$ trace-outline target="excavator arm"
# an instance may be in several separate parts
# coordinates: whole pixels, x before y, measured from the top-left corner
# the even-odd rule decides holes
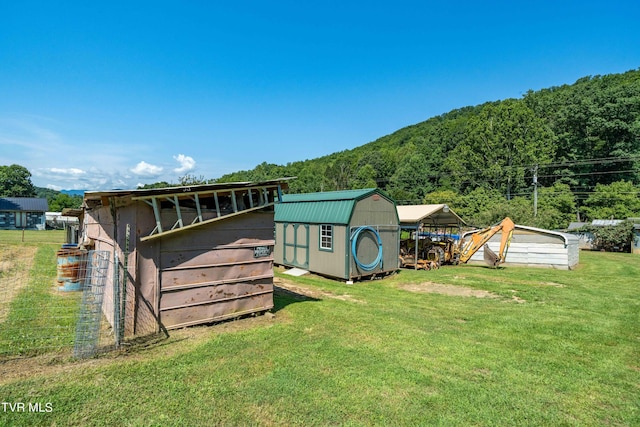
[[[493,226],[472,233],[468,241],[462,243],[460,250],[459,263],[466,263],[481,247],[485,246],[484,253],[485,261],[491,266],[496,266],[505,261],[506,256],[515,225],[508,216],[499,223]],[[499,253],[495,254],[486,244],[498,232],[502,232],[502,236],[500,244]]]

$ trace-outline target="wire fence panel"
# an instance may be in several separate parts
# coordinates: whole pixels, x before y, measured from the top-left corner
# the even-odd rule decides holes
[[[95,355],[99,341],[100,326],[102,317],[102,306],[105,287],[107,280],[108,266],[110,253],[106,251],[91,251],[87,254],[86,261],[86,272],[83,283],[83,294],[79,318],[77,323],[74,350],[74,356],[85,358]]]
[[[54,245],[41,245],[37,246],[4,244],[0,244],[0,360],[19,357],[29,357],[53,352],[71,355],[76,341],[76,330],[84,328],[89,333],[92,344],[89,348],[95,351],[96,346],[113,348],[114,338],[107,322],[98,322],[103,314],[95,308],[102,305],[101,296],[95,293],[97,282],[102,281],[102,287],[109,286],[107,277],[94,275],[99,271],[113,271],[105,263],[111,262],[108,257],[91,261],[86,253],[81,256],[73,253],[66,253],[60,250]],[[89,292],[95,292],[83,302],[83,289],[85,282],[90,284]],[[91,323],[84,326],[79,321],[91,317]],[[93,266],[95,261],[100,267],[96,270]],[[82,313],[90,308],[94,311]],[[84,350],[81,356],[86,357]],[[98,321],[96,330],[96,317]]]

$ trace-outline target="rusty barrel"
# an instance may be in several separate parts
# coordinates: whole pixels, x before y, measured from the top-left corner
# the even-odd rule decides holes
[[[75,248],[64,247],[57,251],[57,275],[58,289],[62,291],[76,291],[81,290],[86,268],[86,251]]]

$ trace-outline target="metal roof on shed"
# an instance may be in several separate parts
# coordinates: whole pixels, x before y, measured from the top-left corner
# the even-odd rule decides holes
[[[40,212],[44,212],[48,211],[48,203],[46,198],[25,198],[19,197],[15,198],[9,197],[0,198],[0,211],[17,211]]]
[[[372,187],[367,189],[348,190],[324,192],[289,194],[283,196],[283,203],[300,202],[320,202],[333,201],[356,200],[366,197],[370,194],[376,192],[380,191]]]
[[[275,214],[274,221],[279,222],[316,223],[343,224],[348,224],[351,218],[356,202],[373,194],[378,194],[388,199],[380,190],[374,188],[370,189],[294,194],[284,195],[281,203],[275,205]]]

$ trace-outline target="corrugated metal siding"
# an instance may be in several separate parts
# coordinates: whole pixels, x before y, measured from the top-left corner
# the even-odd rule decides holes
[[[507,253],[505,264],[550,267],[561,269],[572,269],[579,261],[578,239],[571,239],[566,246],[562,238],[556,237],[554,242],[553,236],[546,235],[520,234],[514,234],[512,241]],[[501,236],[498,234],[491,239],[488,244],[490,249],[498,254]],[[484,263],[484,248],[481,248],[471,257],[470,262],[475,263]]]

